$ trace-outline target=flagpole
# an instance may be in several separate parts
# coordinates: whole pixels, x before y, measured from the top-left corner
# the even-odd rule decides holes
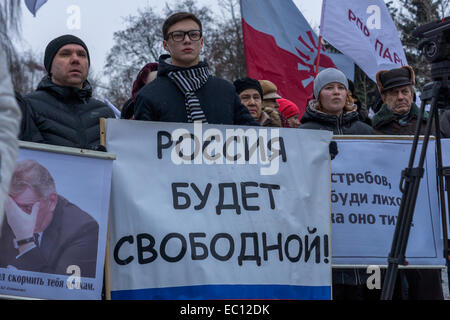
[[[320,60],[321,48],[322,39],[322,35],[320,33],[318,43],[318,54],[316,60],[316,66],[315,77],[316,77],[319,71]]]
[[[316,62],[316,66],[315,77],[317,77],[318,72],[319,74],[320,58],[321,51],[322,37],[322,29],[321,27],[323,24],[324,15],[323,15],[325,4],[326,6],[326,0],[323,0],[322,5],[321,16],[321,20],[319,30],[318,50],[318,54]]]

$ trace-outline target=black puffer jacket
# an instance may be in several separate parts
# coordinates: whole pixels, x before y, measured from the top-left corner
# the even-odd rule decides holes
[[[99,118],[111,118],[115,117],[113,111],[104,103],[92,98],[92,88],[87,80],[82,89],[71,87],[58,86],[52,82],[48,75],[41,80],[36,91],[24,97],[29,107],[30,116],[38,132],[36,133],[26,133],[22,135],[25,137],[35,137],[27,141],[48,143],[54,145],[96,150],[102,150],[100,143],[100,133]]]
[[[332,131],[336,135],[375,135],[374,130],[367,124],[359,120],[359,115],[356,110],[342,114],[338,116],[334,115],[329,115],[319,111],[315,108],[316,102],[312,99],[300,121],[301,122],[300,129],[315,129]]]
[[[185,104],[185,96],[168,76],[168,72],[182,69],[165,62],[169,55],[162,55],[159,60],[158,71],[158,75],[156,79],[148,84],[140,90],[136,97],[134,119],[139,120],[187,123],[188,119]],[[207,81],[199,90],[195,92],[200,102],[201,106],[209,124],[248,125],[258,126],[258,124],[249,113],[247,108],[242,104],[233,84],[230,82],[210,75]],[[198,65],[207,65],[204,61]]]
[[[450,110],[445,110],[440,116],[440,125],[441,137],[444,138],[450,138]]]

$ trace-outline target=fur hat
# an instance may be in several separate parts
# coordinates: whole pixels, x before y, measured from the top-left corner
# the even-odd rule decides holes
[[[392,88],[408,85],[415,85],[415,74],[413,69],[409,66],[403,66],[399,68],[388,70],[382,70],[376,73],[376,77],[377,85],[381,94]]]
[[[268,80],[259,80],[259,82],[262,88],[263,94],[263,100],[272,99],[279,99],[283,98],[277,93],[277,86],[272,82]]]
[[[344,73],[339,70],[335,68],[328,68],[319,72],[315,79],[314,80],[314,96],[317,100],[319,97],[320,91],[321,91],[323,87],[330,83],[335,82],[343,84],[348,91],[349,89],[348,81]]]
[[[244,91],[248,89],[254,89],[258,91],[261,97],[262,100],[263,96],[263,91],[259,82],[255,79],[247,77],[239,79],[238,79],[233,83],[235,87],[237,93],[239,94],[243,91]]]
[[[77,44],[83,47],[86,51],[89,64],[90,64],[90,58],[88,49],[85,43],[79,38],[73,35],[68,34],[56,38],[49,42],[45,50],[44,65],[46,70],[50,75],[53,60],[60,48],[68,44]]]

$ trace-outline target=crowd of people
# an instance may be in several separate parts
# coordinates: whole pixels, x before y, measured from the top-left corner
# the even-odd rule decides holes
[[[130,98],[122,108],[121,118],[139,120],[187,123],[198,121],[202,123],[325,130],[331,131],[336,135],[412,135],[417,125],[419,109],[413,100],[415,80],[414,70],[408,66],[377,72],[377,79],[380,101],[377,112],[371,117],[354,92],[354,86],[340,70],[333,68],[324,69],[316,75],[313,86],[313,95],[306,105],[299,106],[280,94],[276,84],[266,79],[240,78],[232,83],[211,74],[207,62],[199,60],[203,45],[202,22],[193,13],[179,12],[168,17],[163,26],[163,47],[169,53],[160,56],[159,61],[146,64],[139,73],[130,91]],[[0,84],[1,123],[0,134],[15,135],[19,130],[18,125],[7,119],[19,119],[16,100],[22,112],[19,140],[104,151],[106,150],[100,143],[99,119],[116,117],[108,105],[92,97],[92,88],[87,79],[90,65],[89,50],[82,40],[72,35],[63,35],[51,41],[45,49],[44,65],[48,74],[42,79],[35,91],[22,96],[16,92],[14,102],[9,79],[2,78]],[[394,299],[443,299],[440,270],[412,269],[401,273],[396,288]],[[367,291],[365,280],[367,276],[361,269],[333,269],[333,285],[334,299],[379,299],[380,290],[376,293]],[[444,137],[450,137],[450,113],[446,113],[442,118],[441,130]],[[1,202],[8,197],[6,190],[2,190]],[[419,127],[423,129],[427,118],[427,113]],[[20,255],[19,259],[24,259],[32,250]],[[0,51],[0,59],[3,64],[6,59]],[[3,172],[12,166],[1,166]],[[11,129],[3,130],[9,122]],[[13,200],[21,194],[10,195]]]

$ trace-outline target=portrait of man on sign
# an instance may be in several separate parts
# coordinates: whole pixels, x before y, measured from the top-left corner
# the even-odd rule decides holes
[[[78,266],[82,277],[94,278],[96,274],[97,251],[99,226],[96,220],[90,215],[57,193],[54,180],[49,171],[35,160],[26,160],[18,162],[11,180],[9,195],[5,204],[5,217],[0,236],[0,267],[46,273],[67,275],[68,266]]]

